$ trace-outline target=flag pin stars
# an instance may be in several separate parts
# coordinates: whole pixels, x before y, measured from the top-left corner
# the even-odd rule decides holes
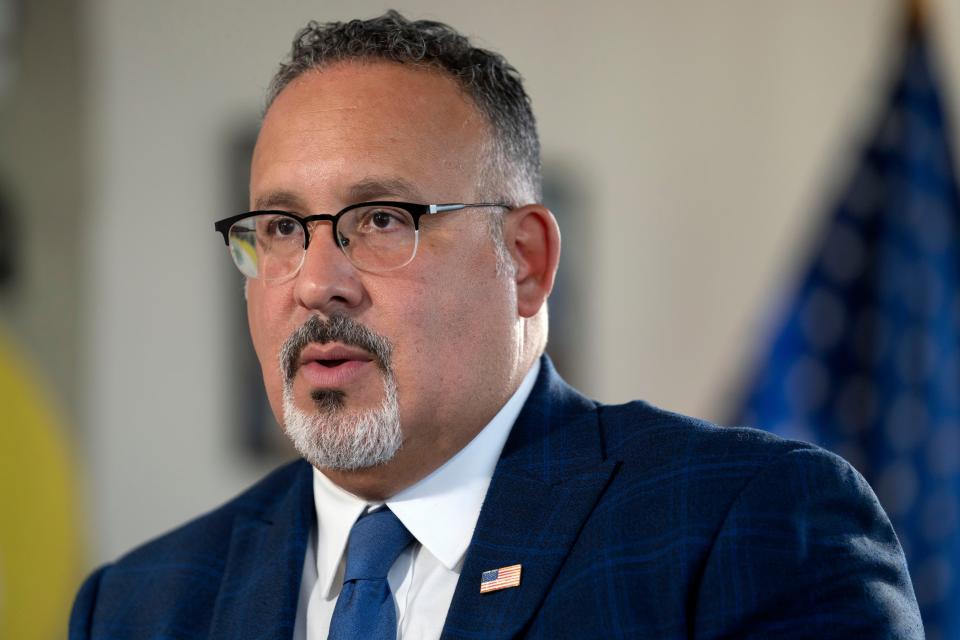
[[[483,572],[481,576],[480,587],[480,594],[520,586],[522,564],[513,565]]]

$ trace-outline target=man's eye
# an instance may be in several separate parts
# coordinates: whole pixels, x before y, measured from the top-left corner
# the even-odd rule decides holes
[[[363,216],[359,228],[368,232],[391,231],[398,230],[410,224],[405,213],[401,211],[397,211],[389,209],[376,209],[366,212]]]
[[[382,211],[372,213],[371,221],[374,226],[381,229],[388,228],[394,219],[390,214]]]
[[[275,218],[268,223],[267,227],[268,235],[274,237],[286,237],[297,234],[299,230],[299,225],[294,221],[288,218]]]

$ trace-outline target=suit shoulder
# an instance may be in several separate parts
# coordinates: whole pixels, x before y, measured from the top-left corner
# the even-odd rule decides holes
[[[789,450],[758,471],[742,488],[724,516],[722,525],[712,542],[699,587],[696,627],[714,630],[719,636],[862,637],[923,638],[922,624],[903,552],[888,518],[867,482],[849,463],[833,453],[813,446]],[[749,576],[749,597],[733,602],[715,597],[718,592],[734,589],[747,593],[743,575]]]
[[[231,529],[238,516],[255,517],[266,517],[270,510],[291,488],[299,474],[308,472],[308,464],[302,460],[296,460],[274,470],[255,484],[225,503],[137,547],[120,557],[112,566],[121,566],[153,561],[155,557],[169,557],[173,554],[192,552],[204,553],[214,549],[221,549],[229,539]]]
[[[600,405],[598,409],[609,455],[622,457],[629,459],[639,455],[647,459],[680,459],[686,462],[706,456],[728,456],[760,462],[773,459],[790,451],[801,450],[822,450],[812,444],[791,440],[754,428],[721,426],[699,419],[660,409],[641,400],[619,405]]]
[[[804,474],[823,475],[838,474],[862,489],[866,484],[858,472],[842,458],[813,444],[787,439],[755,428],[718,426],[709,422],[660,409],[643,402],[633,402],[629,404],[599,407],[608,458],[622,460],[627,476],[643,478],[670,493],[683,490],[710,497],[712,506],[722,508],[713,515],[720,516],[755,479],[766,474]],[[860,493],[874,499],[869,489]]]

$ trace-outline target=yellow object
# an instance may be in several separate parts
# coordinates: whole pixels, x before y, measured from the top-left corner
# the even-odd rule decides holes
[[[77,478],[61,426],[56,419],[52,405],[26,367],[17,357],[6,335],[0,331],[0,638],[23,640],[65,638],[70,604],[77,588],[81,571],[77,495]]]

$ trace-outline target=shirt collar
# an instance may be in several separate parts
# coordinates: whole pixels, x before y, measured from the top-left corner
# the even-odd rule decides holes
[[[497,462],[510,431],[529,395],[539,373],[540,363],[537,359],[515,392],[488,425],[461,450],[428,476],[388,499],[386,503],[416,539],[450,571],[458,570],[469,544]],[[338,578],[350,531],[357,518],[369,507],[375,508],[381,504],[368,502],[342,489],[314,467],[313,474],[314,499],[317,516],[317,581],[329,599],[338,591]]]
[[[334,589],[340,581],[338,577],[350,530],[356,520],[365,510],[369,503],[339,487],[317,469],[313,467],[313,483],[315,507],[317,516],[316,541],[317,582],[326,598],[331,599],[340,589]]]

